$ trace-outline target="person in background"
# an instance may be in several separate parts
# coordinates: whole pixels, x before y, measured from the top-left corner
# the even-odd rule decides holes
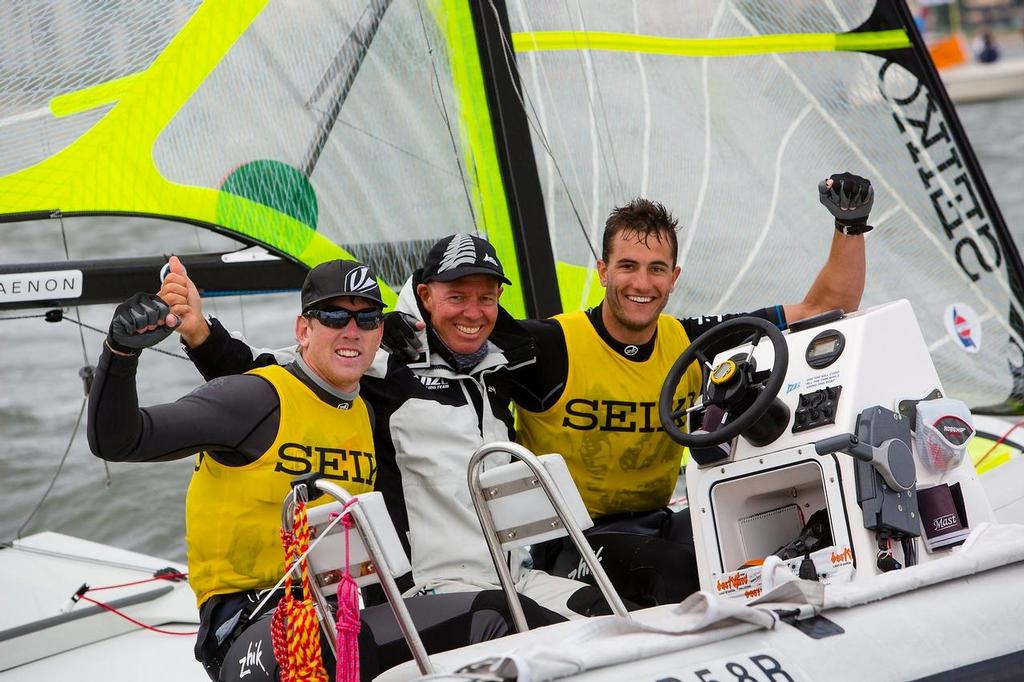
[[[981,63],[995,63],[1000,57],[1000,53],[995,41],[994,37],[991,33],[987,31],[981,34],[976,50],[976,58]]]

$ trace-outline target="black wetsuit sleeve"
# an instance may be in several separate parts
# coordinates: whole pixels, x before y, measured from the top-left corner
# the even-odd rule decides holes
[[[216,318],[209,318],[210,334],[206,341],[194,349],[185,346],[185,351],[206,381],[219,377],[243,373],[253,368],[279,364],[273,353],[262,353],[255,356],[252,348],[245,342],[232,336]]]
[[[517,405],[532,412],[542,412],[551,407],[560,397],[567,381],[568,367],[568,359],[564,334],[560,325],[553,319],[520,320],[519,324],[533,340],[536,348],[537,362],[518,369],[513,373],[510,389],[512,398]]]
[[[702,334],[706,332],[725,321],[745,316],[762,318],[775,325],[781,330],[788,328],[782,305],[777,305],[760,309],[747,313],[737,313],[679,319],[691,343]],[[725,337],[711,349],[707,349],[710,356],[741,344],[751,333],[740,331],[739,333]]]
[[[115,356],[105,347],[99,361],[89,399],[87,432],[90,448],[96,456],[109,461],[153,462],[180,459],[205,450],[218,461],[230,466],[242,465],[254,461],[273,443],[279,426],[280,408],[276,391],[266,380],[253,375],[227,377],[206,384],[173,403],[139,408],[135,381],[138,357]]]

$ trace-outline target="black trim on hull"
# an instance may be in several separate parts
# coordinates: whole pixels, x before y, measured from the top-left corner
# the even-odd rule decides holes
[[[1024,668],[1024,650],[981,661],[930,676],[920,678],[915,682],[1016,682],[1021,679]]]
[[[109,613],[108,610],[96,605],[82,605],[74,610],[54,616],[41,619],[0,631],[0,642],[10,641],[16,638],[40,632],[67,623],[89,617]],[[121,610],[131,606],[153,601],[171,592],[174,588],[166,585],[158,588],[148,590],[132,595],[107,602],[108,607]]]

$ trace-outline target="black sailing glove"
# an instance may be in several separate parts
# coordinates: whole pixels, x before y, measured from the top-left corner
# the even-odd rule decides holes
[[[873,204],[874,193],[870,180],[846,172],[832,175],[829,179],[833,182],[829,188],[827,179],[818,184],[820,202],[835,216],[835,229],[847,235],[862,234],[874,228],[866,223]]]
[[[150,331],[140,331],[165,319],[169,313],[169,306],[155,294],[137,293],[116,307],[110,326],[107,341],[112,350],[124,353],[131,353],[155,345],[171,334],[174,328],[165,324]]]
[[[416,326],[418,321],[415,316],[399,311],[393,311],[384,315],[384,327],[382,341],[382,346],[394,355],[407,362],[411,362],[418,359],[422,349],[418,336]]]

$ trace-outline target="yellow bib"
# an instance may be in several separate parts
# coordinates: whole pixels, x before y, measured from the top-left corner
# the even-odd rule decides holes
[[[283,549],[279,535],[282,505],[294,476],[318,471],[354,494],[372,490],[377,469],[367,405],[358,397],[346,411],[324,402],[287,370],[276,365],[249,371],[271,383],[280,398],[280,424],[275,441],[259,459],[245,466],[223,466],[205,453],[199,453],[186,498],[186,535],[190,581],[199,605],[213,595],[272,587],[283,574]],[[325,496],[311,505],[331,501]]]
[[[667,504],[677,479],[683,449],[665,435],[658,413],[657,400],[667,372],[690,342],[680,322],[664,314],[659,317],[654,351],[649,359],[641,363],[629,360],[607,346],[583,311],[555,316],[565,335],[568,360],[567,383],[557,404],[539,414],[517,407],[517,440],[537,454],[556,452],[562,454],[592,518],[622,512],[647,511]],[[677,388],[675,406],[692,406],[700,389],[701,372],[694,362]]]

